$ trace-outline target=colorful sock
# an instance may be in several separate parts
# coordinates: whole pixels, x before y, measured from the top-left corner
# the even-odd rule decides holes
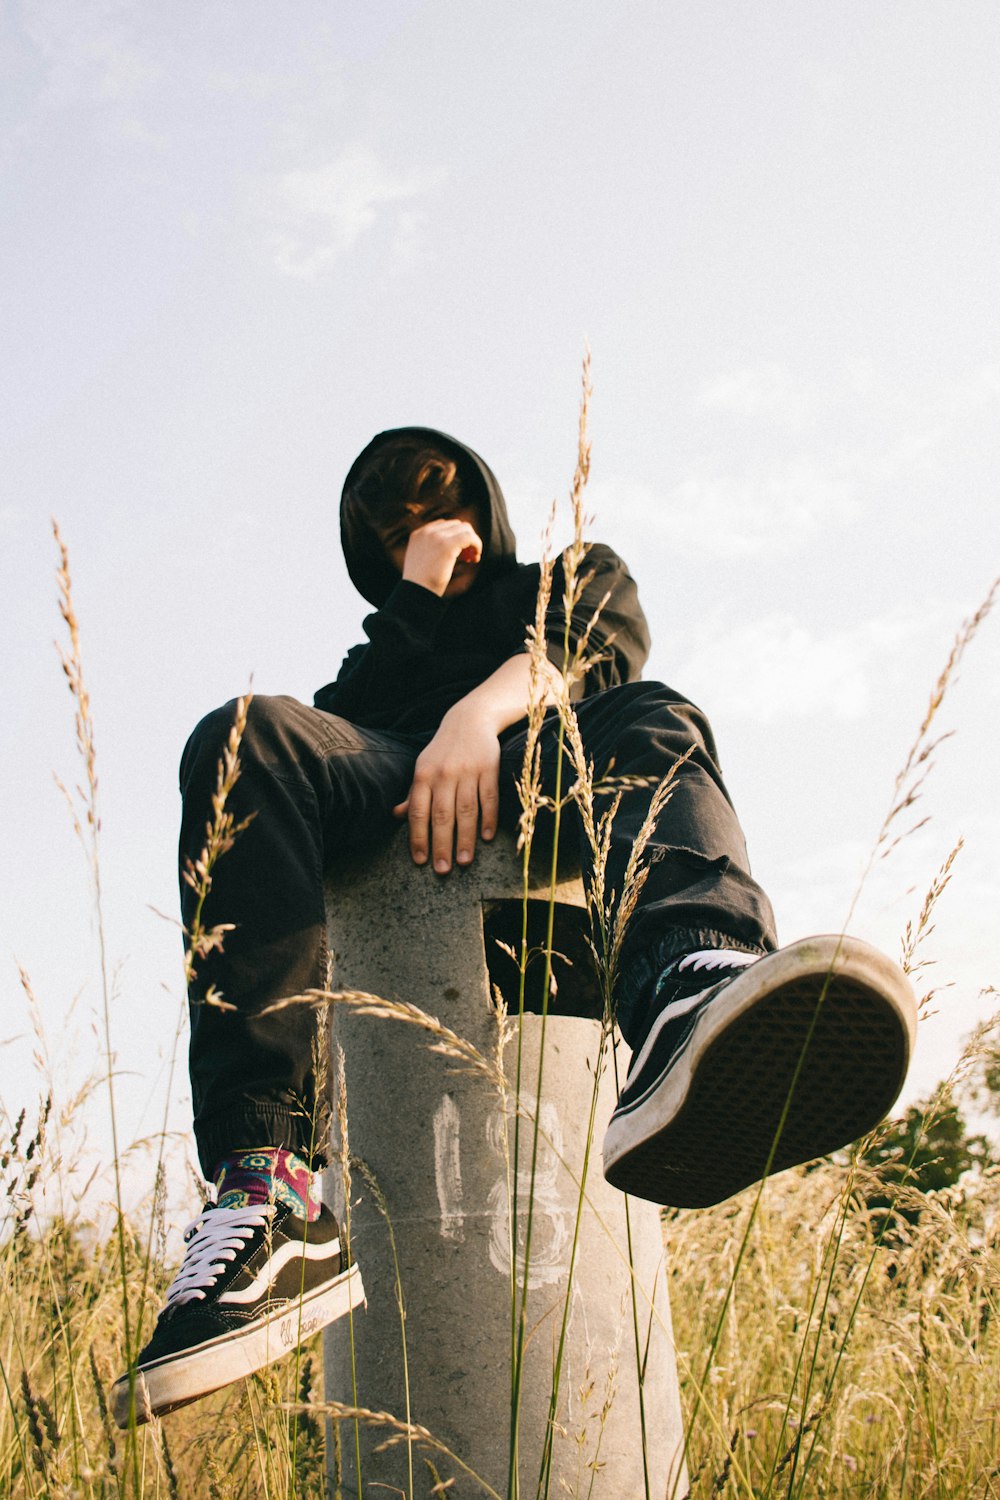
[[[214,1174],[218,1207],[236,1207],[274,1202],[287,1204],[298,1216],[311,1221],[319,1217],[322,1205],[311,1193],[311,1175],[308,1165],[294,1153],[282,1148],[263,1147],[237,1151],[223,1158],[217,1163]]]

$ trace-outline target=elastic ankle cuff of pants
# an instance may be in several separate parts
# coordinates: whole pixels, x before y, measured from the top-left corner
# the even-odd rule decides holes
[[[308,1115],[271,1101],[244,1100],[224,1111],[196,1121],[195,1133],[201,1170],[208,1181],[216,1162],[236,1150],[270,1147],[284,1148],[295,1153],[314,1171],[327,1166],[326,1132],[315,1129]]]
[[[667,932],[652,946],[633,956],[622,969],[615,991],[616,1023],[626,1042],[631,1046],[633,1038],[638,1034],[654,984],[662,972],[671,962],[687,953],[708,949],[724,948],[761,955],[766,951],[717,930],[676,928]]]

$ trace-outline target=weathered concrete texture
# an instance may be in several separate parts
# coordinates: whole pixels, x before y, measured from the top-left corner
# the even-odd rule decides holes
[[[332,1033],[345,1052],[350,1151],[366,1163],[384,1196],[393,1227],[403,1295],[411,1420],[425,1427],[504,1498],[509,1494],[511,1327],[511,1251],[508,1160],[514,1154],[513,1103],[519,1061],[516,1035],[505,1050],[508,1106],[494,1082],[427,1048],[434,1039],[415,1025],[360,1016],[338,1005]],[[612,1500],[685,1495],[687,1479],[677,1480],[682,1430],[658,1209],[638,1200],[629,1203],[645,1416],[647,1491],[624,1199],[601,1175],[600,1140],[615,1097],[610,1060],[602,1075],[559,1393],[549,1494]],[[499,1026],[490,995],[483,931],[484,906],[493,927],[508,929],[521,895],[521,875],[511,839],[480,848],[472,868],[442,878],[411,865],[404,832],[374,857],[338,874],[328,893],[335,984],[415,1003],[494,1059]],[[595,1020],[559,1013],[547,1021],[528,1281],[527,1339],[519,1430],[520,1494],[534,1496],[547,1428],[553,1370],[565,1302],[600,1027]],[[367,1288],[368,1310],[353,1323],[358,1405],[406,1417],[402,1338],[389,1231],[361,1171],[354,1171],[350,1238]],[[369,1499],[410,1489],[406,1442],[378,1451],[390,1433],[385,1427],[362,1426],[359,1488],[353,1424],[341,1424],[342,1494]],[[557,997],[560,1010],[593,1008],[594,989],[579,948],[582,891],[578,881],[560,888],[560,937],[579,957],[573,969],[562,968]],[[456,1498],[486,1493],[446,1453],[413,1446],[413,1495],[425,1496],[436,1482],[425,1457]],[[326,1333],[326,1388],[329,1397],[353,1403],[349,1330],[345,1321]],[[523,1283],[533,1123],[522,1118],[517,1175],[516,1280]],[[534,1114],[542,1034],[541,1016],[527,1014],[521,1045],[521,1102]],[[343,1216],[340,1168],[328,1173],[328,1196]],[[494,977],[515,967],[497,951]]]

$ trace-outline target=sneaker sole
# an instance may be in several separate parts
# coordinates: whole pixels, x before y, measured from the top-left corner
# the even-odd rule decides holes
[[[366,1301],[360,1270],[355,1263],[342,1273],[335,1281],[242,1330],[220,1335],[202,1344],[137,1369],[134,1382],[135,1422],[141,1425],[252,1374],[288,1354],[317,1331]],[[123,1375],[112,1386],[112,1411],[118,1427],[127,1428],[130,1417],[129,1377]]]
[[[912,990],[901,970],[881,953],[856,939],[833,936],[806,939],[761,960],[733,979],[700,1017],[686,1050],[663,1079],[628,1110],[613,1114],[604,1143],[604,1174],[611,1183],[627,1193],[670,1206],[691,1208],[715,1205],[762,1178],[845,1147],[874,1128],[892,1107],[903,1085],[916,1034],[916,1008]],[[786,1102],[789,1110],[775,1145]]]

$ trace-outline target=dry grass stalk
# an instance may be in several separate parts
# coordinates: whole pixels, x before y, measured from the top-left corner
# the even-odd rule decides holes
[[[934,925],[932,919],[935,907],[951,880],[955,861],[964,846],[964,839],[960,836],[931,882],[915,922],[908,920],[901,941],[900,963],[903,969],[911,978],[929,966],[934,961],[917,957],[918,950],[934,931]],[[918,1013],[921,1021],[933,1013],[930,1007],[938,988],[932,987],[919,996]]]
[[[901,834],[893,835],[897,820],[921,798],[926,779],[933,766],[933,753],[950,734],[933,735],[932,731],[948,690],[955,677],[965,652],[993,607],[1000,592],[1000,575],[993,582],[979,607],[961,626],[933,690],[917,736],[895,781],[893,798],[877,839],[876,851],[883,859],[905,838],[924,825],[927,819],[921,819]]]
[[[347,1257],[352,1260],[352,1194],[353,1190],[347,1101],[346,1060],[343,1047],[337,1042],[335,1052],[335,1116],[337,1128],[337,1138],[334,1157],[339,1165],[343,1206],[341,1230]],[[356,1403],[358,1398],[354,1309],[350,1308],[348,1314],[348,1330],[350,1347],[351,1389],[352,1400]],[[354,1445],[356,1472],[360,1486],[362,1474],[359,1426],[354,1421]],[[335,1429],[339,1455],[340,1430],[338,1425]]]
[[[550,513],[544,537],[534,621],[528,628],[526,643],[529,659],[529,698],[525,748],[518,785],[518,792],[521,808],[517,849],[520,853],[527,845],[529,852],[542,800],[540,792],[539,734],[544,721],[550,693],[554,687],[553,670],[547,654],[546,617],[551,597],[554,568],[551,541],[555,512],[554,506]]]
[[[341,1173],[341,1188],[348,1218],[350,1213],[352,1182],[350,1170],[350,1149],[346,1078],[346,1061],[343,1048],[338,1041],[335,1050],[335,1114],[338,1135],[336,1153]],[[349,1223],[344,1225],[348,1254],[350,1250]]]
[[[609,996],[613,996],[624,939],[638,903],[639,896],[648,876],[648,864],[643,863],[645,852],[660,817],[671,797],[682,768],[694,751],[689,750],[674,763],[654,791],[647,814],[636,838],[626,868],[621,897],[616,911],[607,963],[608,972],[607,983]]]
[[[935,1195],[910,1187],[898,1202],[920,1214],[914,1226],[903,1226],[891,1249],[876,1250],[877,1214],[852,1210],[832,1269],[833,1287],[817,1348],[821,1408],[813,1403],[808,1419],[776,1453],[777,1407],[786,1405],[778,1373],[791,1385],[796,1334],[821,1269],[815,1257],[832,1207],[841,1197],[851,1169],[829,1163],[817,1170],[787,1174],[769,1184],[734,1293],[728,1336],[703,1397],[717,1416],[757,1404],[753,1428],[743,1427],[739,1445],[753,1472],[765,1473],[785,1461],[785,1486],[797,1452],[806,1453],[805,1429],[825,1433],[789,1492],[796,1496],[931,1492],[957,1498],[982,1484],[990,1430],[975,1425],[989,1408],[989,1390],[1000,1366],[1000,1347],[994,1311],[1000,1212],[1000,1172],[989,1173],[963,1187]],[[669,1218],[674,1326],[680,1348],[696,1347],[713,1321],[712,1305],[722,1295],[717,1274],[705,1287],[704,1266],[715,1266],[721,1274],[742,1238],[750,1193],[717,1208]],[[702,1426],[693,1436],[692,1471],[720,1473],[733,1449]],[[879,1405],[903,1414],[923,1449],[900,1490],[903,1449],[894,1445],[898,1428],[871,1415]],[[943,1479],[928,1443],[930,1421],[953,1435],[958,1424],[963,1435],[948,1463],[954,1475],[938,1489],[933,1475]],[[881,1178],[863,1166],[854,1175],[855,1201],[886,1186]],[[939,1370],[921,1413],[914,1398],[928,1357]],[[845,1349],[844,1327],[853,1310],[857,1322]],[[763,1389],[780,1397],[776,1404],[759,1394]],[[926,1317],[929,1296],[935,1317]]]
[[[260,1015],[271,1015],[289,1007],[301,1005],[324,1006],[344,1003],[357,1013],[372,1018],[398,1021],[418,1027],[435,1039],[428,1043],[428,1050],[463,1063],[465,1067],[461,1070],[479,1073],[498,1089],[506,1087],[503,1074],[494,1061],[486,1057],[472,1044],[444,1025],[441,1021],[410,1002],[389,1000],[366,992],[348,989],[338,990],[314,989],[298,995],[284,997],[262,1010]]]
[[[204,906],[212,886],[215,866],[254,818],[254,812],[238,822],[227,809],[228,799],[240,776],[239,749],[246,726],[252,694],[238,698],[233,723],[217,767],[216,785],[211,798],[212,818],[206,825],[205,844],[196,859],[186,858],[182,879],[195,893],[197,900],[191,926],[186,932],[187,944],[184,961],[185,979],[189,986],[197,975],[196,962],[211,953],[222,950],[226,933],[234,929],[232,923],[221,923],[207,929],[202,922]],[[230,1011],[237,1009],[211,984],[200,1001]]]
[[[69,650],[60,650],[60,659],[74,703],[77,748],[85,768],[85,786],[76,790],[84,814],[85,832],[72,798],[63,786],[75,828],[88,856],[99,952],[103,1046],[103,1081],[106,1087],[112,1147],[118,1259],[118,1288],[121,1298],[126,1356],[130,1358],[134,1347],[127,1275],[127,1248],[122,1199],[121,1166],[114,1077],[114,1056],[111,1037],[113,989],[107,953],[99,846],[98,782],[93,718],[83,670],[80,632],[73,600],[68,553],[55,520],[52,526],[59,554],[58,580],[61,615],[69,635]],[[140,1468],[138,1450],[134,1442],[129,1444],[133,1482],[138,1489]]]
[[[920,1125],[919,1138],[927,1136],[950,1105],[967,1091],[1000,1044],[1000,1010],[975,1026],[950,1074],[939,1082],[924,1110]],[[861,1159],[882,1143],[895,1126],[893,1119],[887,1119],[852,1148],[852,1167],[859,1171],[865,1170]],[[906,1191],[910,1163],[903,1163],[903,1172],[882,1185],[892,1193]]]
[[[354,1420],[387,1428],[391,1434],[384,1446],[409,1440],[443,1454],[453,1463],[492,1500],[502,1500],[502,1496],[425,1427],[417,1423],[405,1421],[388,1412],[332,1401],[324,1401],[304,1409],[315,1415],[322,1415],[337,1420]],[[290,1412],[303,1410],[298,1403],[282,1403],[281,1409]]]
[[[11,1226],[14,1239],[25,1231],[34,1213],[34,1191],[45,1166],[51,1167],[57,1164],[47,1162],[45,1148],[53,1101],[51,1089],[40,1103],[34,1131],[25,1142],[22,1138],[28,1112],[21,1110],[14,1124],[8,1143],[0,1154],[0,1171],[11,1173],[5,1185],[6,1206],[4,1227]]]
[[[572,717],[571,683],[580,651],[570,652],[570,618],[584,586],[577,573],[586,549],[582,498],[590,466],[588,427],[590,388],[589,354],[585,357],[576,462],[571,497],[574,521],[574,540],[561,556],[563,587],[561,672],[556,677],[548,658],[547,629],[554,564],[546,544],[534,624],[528,635],[533,690],[547,680],[559,714],[556,748],[555,789],[551,797],[541,795],[538,739],[545,702],[533,699],[529,707],[529,729],[519,785],[522,808],[520,828],[525,902],[520,958],[519,1019],[523,1013],[525,980],[529,955],[527,941],[527,897],[532,843],[539,810],[546,805],[552,812],[548,929],[546,941],[542,1012],[534,1093],[538,1106],[533,1124],[523,1256],[518,1261],[511,1241],[511,1290],[510,1441],[508,1467],[508,1500],[520,1500],[519,1428],[523,1372],[527,1333],[527,1293],[530,1272],[548,1005],[552,989],[552,944],[555,889],[562,809],[563,750],[568,719]],[[520,1137],[522,1087],[522,1031],[519,1026],[515,1073],[513,1150],[506,1139],[508,1226],[512,1236],[519,1215]],[[562,1334],[551,1393],[550,1419],[557,1404]],[[539,1495],[548,1496],[547,1445],[539,1481]],[[506,1085],[501,1087],[505,1120],[508,1115]],[[572,1271],[564,1313],[568,1315],[572,1286]]]
[[[77,749],[83,763],[86,779],[86,788],[76,787],[84,822],[90,831],[89,847],[74,797],[57,777],[57,782],[66,798],[76,832],[92,857],[94,850],[93,840],[100,827],[97,802],[98,785],[94,725],[90,700],[84,677],[79,622],[74,608],[68,550],[54,519],[51,523],[60,558],[57,575],[60,614],[66,626],[69,637],[69,650],[56,645],[60,661],[74,704],[74,717]]]
[[[413,1496],[413,1440],[406,1327],[407,1315],[398,1257],[393,1223],[386,1198],[370,1167],[361,1158],[353,1157],[352,1164],[363,1176],[372,1194],[376,1206],[386,1225],[394,1271],[394,1289],[400,1324],[400,1338],[405,1410],[404,1432],[400,1435],[407,1444],[407,1454],[409,1494]]]

